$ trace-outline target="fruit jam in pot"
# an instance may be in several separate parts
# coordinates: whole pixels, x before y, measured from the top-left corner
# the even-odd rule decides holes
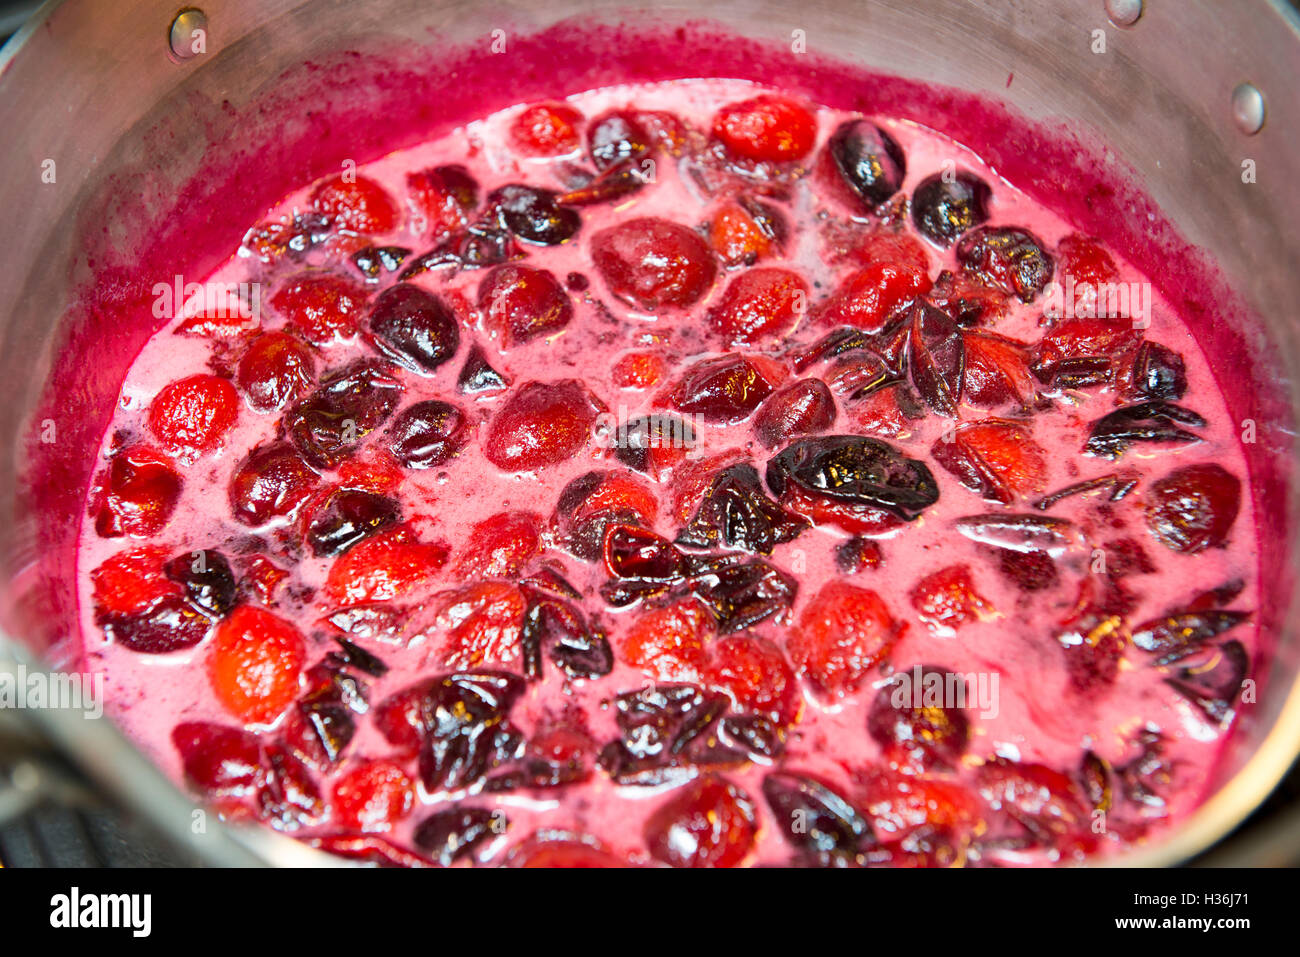
[[[618,87],[502,110],[428,143],[304,186],[249,229],[243,247],[201,287],[158,290],[167,325],[148,341],[127,375],[88,502],[78,560],[86,667],[106,673],[110,712],[150,757],[227,817],[261,821],[336,855],[388,864],[991,865],[1073,862],[1126,850],[1182,820],[1200,803],[1255,666],[1255,527],[1240,440],[1202,353],[1174,310],[1126,260],[1026,197],[965,148],[913,122],[834,111],[742,81],[690,80]]]

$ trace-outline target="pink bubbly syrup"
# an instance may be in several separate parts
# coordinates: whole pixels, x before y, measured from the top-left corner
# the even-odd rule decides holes
[[[1075,773],[1086,750],[1119,768],[1134,761],[1141,732],[1159,730],[1166,776],[1157,802],[1119,806],[1098,847],[1107,855],[1185,819],[1204,797],[1227,731],[1170,688],[1150,655],[1129,647],[1113,685],[1082,690],[1071,685],[1057,635],[1094,557],[1089,549],[1062,558],[1059,585],[1027,594],[1000,574],[988,551],[954,531],[955,519],[1000,509],[959,485],[928,453],[952,421],[931,414],[885,440],[931,466],[942,495],[919,519],[880,536],[883,563],[847,579],[880,594],[904,630],[888,659],[854,695],[829,699],[805,686],[801,719],[788,730],[781,767],[818,778],[854,799],[862,776],[888,760],[865,730],[867,711],[888,676],[922,664],[998,678],[995,708],[970,707],[971,739],[950,780],[971,789],[980,764],[994,756]],[[528,262],[561,278],[577,272],[591,280],[585,292],[572,292],[575,317],[563,334],[508,347],[490,334],[471,305],[484,272],[424,273],[410,281],[462,306],[461,350],[429,378],[403,373],[400,407],[438,397],[467,410],[475,433],[459,456],[440,468],[407,472],[398,495],[419,540],[448,543],[453,563],[399,605],[429,606],[459,582],[451,570],[471,526],[501,511],[523,509],[550,517],[566,484],[594,468],[621,468],[596,437],[571,459],[534,473],[506,474],[483,457],[483,434],[510,393],[461,396],[454,385],[471,339],[483,346],[492,365],[513,383],[580,378],[620,420],[660,410],[660,388],[622,389],[611,378],[615,361],[630,350],[654,350],[670,363],[669,384],[689,361],[727,350],[702,321],[733,275],[722,272],[708,295],[685,314],[648,314],[611,298],[592,263],[588,237],[624,219],[651,215],[694,227],[708,220],[719,204],[669,161],[659,161],[654,184],[612,204],[586,207],[575,241],[557,247],[528,247]],[[1204,417],[1203,442],[1180,447],[1136,445],[1117,463],[1080,454],[1091,424],[1118,404],[1107,389],[1079,393],[1025,420],[1046,459],[1045,492],[1127,467],[1143,475],[1137,493],[1100,511],[1096,495],[1067,498],[1049,513],[1079,523],[1096,547],[1120,538],[1138,541],[1157,569],[1127,581],[1136,599],[1129,624],[1153,619],[1230,580],[1247,582],[1232,608],[1257,608],[1255,516],[1237,426],[1201,348],[1181,318],[1187,306],[1156,286],[1146,336],[1181,354],[1187,367],[1186,405]],[[213,697],[205,665],[211,641],[168,655],[143,655],[106,641],[96,622],[89,572],[130,543],[101,537],[84,521],[77,551],[79,604],[87,668],[106,672],[110,710],[129,735],[176,781],[184,777],[170,731],[180,721],[238,724]],[[459,801],[504,812],[508,831],[478,849],[483,860],[500,861],[512,845],[543,829],[590,836],[632,862],[650,862],[643,829],[647,814],[672,797],[673,788],[617,786],[598,768],[581,784],[501,794],[419,793],[415,811],[385,836],[406,847],[422,819]],[[817,152],[838,124],[864,111],[895,137],[908,157],[903,194],[951,162],[992,186],[989,225],[1027,228],[1049,248],[1090,223],[1078,208],[1052,211],[1019,190],[1015,158],[973,151],[921,123],[901,97],[884,96],[868,108],[829,97],[817,112]],[[407,172],[447,164],[463,164],[486,191],[509,182],[559,188],[558,163],[517,157],[504,134],[519,108],[512,107],[365,163],[356,172],[380,184],[405,208]],[[1224,547],[1186,556],[1167,550],[1147,533],[1140,504],[1145,486],[1181,464],[1216,462],[1243,481],[1242,507]],[[244,404],[221,448],[185,468],[182,496],[166,528],[153,539],[176,554],[216,548],[234,559],[232,544],[251,533],[232,519],[226,497],[230,474],[247,450],[274,438],[279,413],[260,414]],[[524,735],[575,719],[597,747],[618,738],[608,701],[645,685],[648,677],[619,657],[612,674],[567,682],[548,664],[515,705],[510,718]],[[144,411],[168,382],[220,366],[220,344],[176,333],[174,320],[146,340],[128,371],[100,449],[106,454],[119,434],[147,436]],[[568,99],[588,119],[612,109],[667,110],[706,132],[718,107],[760,92],[746,79],[609,85]],[[825,255],[826,217],[845,219],[846,210],[822,199],[813,180],[797,181],[786,205],[795,237],[773,263],[796,269],[808,282],[814,307],[852,268]],[[751,630],[780,646],[821,584],[840,576],[833,553],[847,533],[818,525],[773,551],[771,562],[800,581],[790,613]],[[309,664],[331,650],[318,621],[335,607],[321,592],[332,560],[272,555],[289,573],[275,610],[309,636]],[[923,623],[907,596],[919,579],[955,564],[966,566],[987,606],[980,619],[948,632]],[[425,675],[447,672],[445,638],[434,626],[398,640],[365,645],[391,667],[383,678],[368,679],[371,707]],[[761,792],[768,765],[756,761],[719,772],[752,799],[759,827],[749,863],[786,864],[795,854]],[[552,547],[547,553],[582,594],[585,611],[602,621],[617,655],[629,624],[644,608],[608,608],[596,591],[606,572]],[[262,283],[265,329],[282,322],[264,301],[302,263],[269,267],[242,250],[206,277],[213,283]],[[758,445],[749,419],[731,426],[697,425],[700,457],[738,450],[760,467],[775,453]],[[363,714],[342,765],[316,774],[324,796],[350,760],[392,756],[392,748]],[[1030,343],[1042,336],[1042,307],[1014,301],[994,331]],[[1147,282],[1152,262],[1139,249],[1111,243],[1122,282]],[[972,859],[1006,863],[1053,861],[1054,850],[990,846]],[[374,352],[357,340],[323,348],[317,367],[327,371]],[[308,183],[257,217],[269,222],[310,208]],[[654,531],[671,540],[682,526],[665,483]],[[367,239],[423,251],[427,243],[407,220],[392,233]],[[805,320],[771,355],[812,343],[830,329]],[[841,402],[832,434],[856,433],[854,407]],[[958,267],[952,253],[930,246],[930,275]],[[1231,632],[1253,657],[1259,650],[1255,624]],[[326,809],[323,821],[294,831],[306,839],[336,830]],[[983,421],[992,411],[963,405],[959,421]],[[291,522],[254,532],[273,542]],[[492,666],[519,670],[518,658],[508,656]],[[274,723],[253,729],[272,739]]]

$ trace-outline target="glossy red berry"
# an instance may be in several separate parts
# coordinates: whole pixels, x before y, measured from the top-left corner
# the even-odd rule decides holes
[[[769,94],[764,94],[747,100],[731,104],[719,111],[714,121],[713,132],[732,154],[751,160],[784,162],[802,159],[811,151],[816,139],[816,119],[806,107],[788,98]]]
[[[463,580],[482,578],[512,578],[520,573],[524,564],[540,550],[541,517],[534,513],[522,511],[506,511],[490,517],[473,526],[455,566],[455,573]]]
[[[548,157],[562,156],[575,152],[581,145],[581,126],[584,119],[579,111],[565,104],[543,103],[526,107],[512,120],[509,131],[509,139],[515,150],[525,156]]]
[[[228,490],[229,501],[234,516],[241,524],[256,526],[291,513],[313,492],[320,477],[293,446],[282,441],[255,448],[236,468],[231,478]]]
[[[667,371],[667,363],[659,353],[650,351],[640,351],[623,354],[615,363],[612,372],[612,377],[614,384],[623,388],[636,389],[645,389],[653,386],[662,380]]]
[[[291,623],[262,609],[245,605],[237,608],[218,625],[208,660],[208,673],[213,691],[220,704],[232,715],[247,723],[268,724],[275,720],[297,694],[299,678],[307,655],[304,638]]]
[[[264,778],[262,745],[257,735],[239,729],[208,722],[183,722],[174,728],[171,735],[173,743],[180,755],[186,779],[194,786],[208,795],[242,796],[252,793]]]
[[[354,766],[337,779],[333,787],[332,804],[335,819],[342,826],[362,831],[387,831],[409,814],[414,806],[414,784],[399,764],[385,760],[368,760]]]
[[[408,173],[406,179],[411,203],[417,214],[415,226],[435,240],[465,229],[471,215],[478,205],[479,195],[478,184],[463,166],[448,165]]]
[[[369,178],[341,173],[327,178],[317,185],[312,194],[312,205],[320,212],[330,217],[335,228],[361,233],[386,233],[394,229],[398,221],[397,207],[384,188]]]
[[[573,306],[568,294],[556,278],[547,270],[519,264],[505,264],[494,268],[485,278],[478,288],[478,307],[482,314],[485,327],[507,346],[527,342],[535,338],[552,336],[564,329],[573,318]]]
[[[993,615],[992,606],[975,588],[969,567],[961,564],[940,569],[920,579],[910,592],[910,599],[921,620],[938,633],[950,635],[963,625]]]
[[[262,413],[280,409],[305,394],[314,379],[316,361],[311,349],[295,337],[283,332],[270,332],[260,335],[251,342],[241,358],[237,368],[236,381],[250,407]]]
[[[748,417],[772,392],[784,375],[779,366],[763,357],[738,354],[728,354],[698,361],[685,369],[677,383],[665,397],[666,404],[677,411],[699,415],[707,422],[729,424],[738,422]]]
[[[146,446],[137,445],[122,449],[114,455],[96,490],[98,507],[95,517],[96,534],[107,538],[126,536],[143,538],[156,534],[167,524],[179,499],[183,485],[182,479],[167,458]]]
[[[1034,441],[1030,429],[1018,422],[991,419],[982,422],[966,423],[941,436],[931,447],[931,454],[938,463],[955,476],[962,485],[991,501],[1009,504],[1027,495],[1044,489],[1047,472],[1046,452]]]
[[[1180,467],[1151,485],[1145,497],[1147,525],[1152,535],[1162,544],[1174,551],[1191,554],[1221,545],[1226,539],[1240,509],[1240,480],[1214,462]]]
[[[365,306],[367,294],[364,288],[351,280],[320,271],[310,271],[293,276],[275,291],[270,300],[271,307],[285,319],[291,329],[313,345],[322,346],[352,338],[358,332],[358,324]]]
[[[768,639],[735,634],[710,645],[712,660],[705,674],[706,683],[727,693],[743,711],[768,715],[783,723],[792,722],[799,714],[802,696],[793,670],[777,645]]]
[[[755,435],[764,446],[771,448],[801,437],[826,432],[833,424],[838,414],[834,398],[826,384],[819,379],[802,379],[782,387],[765,400],[754,420]]]
[[[876,592],[840,581],[832,581],[822,587],[806,606],[786,640],[786,650],[797,668],[819,690],[833,696],[849,694],[861,687],[872,669],[889,654],[901,630],[892,617],[886,604]]]
[[[717,266],[711,250],[700,236],[685,226],[659,218],[633,218],[596,233],[591,240],[591,256],[612,294],[633,306],[652,311],[668,308],[687,308],[702,299],[712,286],[717,273]]]
[[[576,455],[589,441],[600,407],[582,382],[569,379],[556,382],[531,382],[521,385],[498,411],[488,427],[483,442],[483,454],[494,465],[507,472],[524,472],[555,465]]]
[[[803,278],[791,270],[774,267],[760,267],[743,272],[729,283],[718,302],[708,313],[707,321],[711,329],[729,345],[779,342],[793,332],[807,312],[809,289]]]
[[[389,600],[399,597],[431,583],[449,557],[449,550],[443,545],[418,542],[405,527],[399,526],[381,532],[354,546],[334,561],[327,576],[325,592],[334,601],[340,604]]]
[[[655,858],[674,867],[734,867],[742,863],[750,853],[757,836],[756,812],[753,803],[743,791],[719,778],[707,776],[689,784],[652,813],[645,826],[646,844]]]
[[[161,389],[150,404],[148,418],[150,430],[164,450],[184,460],[215,450],[223,441],[238,417],[238,395],[229,380],[213,375],[196,375],[170,383]]]
[[[526,608],[524,596],[518,586],[506,582],[492,581],[468,585],[441,597],[436,624],[439,633],[445,636],[439,651],[440,660],[447,668],[466,669],[512,665],[520,657],[523,619]]]
[[[165,575],[164,565],[170,556],[167,549],[154,545],[146,545],[125,550],[110,557],[91,572],[94,605],[100,615],[129,615],[142,613],[164,598],[176,598],[182,594],[180,586]]]
[[[637,616],[624,634],[621,646],[621,656],[628,664],[641,669],[658,680],[691,682],[699,680],[708,666],[706,643],[714,630],[712,618],[702,604],[694,598],[685,598],[658,608],[648,609]]]

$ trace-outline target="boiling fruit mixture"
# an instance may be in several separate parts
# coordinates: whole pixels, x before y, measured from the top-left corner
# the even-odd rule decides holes
[[[242,248],[146,344],[127,376],[89,496],[80,549],[85,667],[106,673],[114,717],[162,768],[229,819],[257,821],[348,859],[396,865],[997,865],[1077,862],[1147,843],[1198,806],[1243,696],[1256,650],[1254,527],[1242,448],[1205,358],[1178,317],[1123,258],[1034,203],[964,148],[916,124],[833,111],[745,83],[710,80],[615,88],[504,110],[423,145],[306,185],[249,228]]]

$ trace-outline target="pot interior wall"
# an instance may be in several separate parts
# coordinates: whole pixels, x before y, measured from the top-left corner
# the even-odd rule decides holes
[[[1234,417],[1255,422],[1258,442],[1248,447],[1258,513],[1268,518],[1261,540],[1261,625],[1281,637],[1294,590],[1294,511],[1290,483],[1297,324],[1260,306],[1300,300],[1300,283],[1285,254],[1297,212],[1300,160],[1285,142],[1295,107],[1278,85],[1266,131],[1248,144],[1231,128],[1226,95],[1204,77],[1232,74],[1231,53],[1197,36],[1213,16],[1210,4],[1185,4],[1180,19],[1157,9],[1127,33],[1071,3],[1007,12],[1005,4],[960,1],[802,4],[795,22],[785,3],[718,3],[705,24],[669,4],[628,16],[616,4],[559,2],[540,10],[465,2],[277,3],[209,2],[210,52],[187,64],[167,61],[161,40],[174,7],[139,1],[111,28],[87,22],[89,3],[68,2],[0,76],[0,127],[33,130],[0,165],[28,177],[47,155],[58,159],[61,182],[20,215],[22,246],[0,270],[9,308],[0,355],[14,401],[0,413],[0,439],[15,452],[16,471],[0,478],[5,591],[0,624],[56,665],[74,664],[78,651],[73,580],[75,541],[94,454],[126,369],[155,326],[152,287],[177,275],[199,282],[238,246],[243,229],[290,190],[351,160],[362,163],[503,105],[633,79],[726,76],[776,83],[831,106],[904,117],[937,127],[985,156],[1006,178],[1126,253],[1182,310],[1217,367]],[[1275,689],[1241,728],[1223,773],[1233,775],[1272,726],[1297,673],[1295,642],[1288,635],[1262,684]],[[1257,24],[1240,45],[1298,74],[1297,50]],[[1104,27],[1112,51],[1103,58],[1088,52],[1090,30]],[[1261,170],[1258,184],[1240,182],[1241,160],[1254,157]],[[51,61],[62,70],[55,84],[34,94]],[[503,30],[504,52],[492,53],[493,30]]]

